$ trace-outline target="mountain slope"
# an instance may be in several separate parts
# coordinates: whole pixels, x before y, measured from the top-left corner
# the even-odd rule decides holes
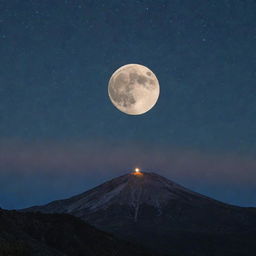
[[[82,194],[63,200],[55,201],[44,206],[33,207],[26,210],[33,211],[67,213],[74,215],[105,231],[111,232],[123,239],[139,243],[157,251],[167,253],[180,253],[183,255],[204,255],[211,247],[212,254],[208,255],[234,255],[234,253],[241,253],[241,255],[250,255],[256,248],[253,241],[256,234],[256,213],[255,209],[245,208],[228,205],[191,191],[163,177],[153,173],[131,173],[116,178]]]
[[[62,214],[20,213],[22,212],[12,211],[0,210],[0,256],[68,256],[80,256],[84,255],[89,256],[110,256],[114,255],[118,256],[131,256],[135,255],[139,256],[143,256],[149,255],[142,250],[113,237],[113,236],[98,230],[79,219],[70,215]]]

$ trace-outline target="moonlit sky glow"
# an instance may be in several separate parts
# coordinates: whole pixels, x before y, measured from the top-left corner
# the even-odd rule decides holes
[[[75,195],[116,176],[125,174],[138,165],[145,171],[155,172],[198,192],[222,201],[243,206],[256,206],[256,44],[256,2],[252,0],[245,1],[185,0],[133,0],[129,1],[115,0],[106,1],[78,0],[43,1],[1,0],[0,5],[0,199],[0,207],[9,209],[26,207]],[[114,108],[108,97],[108,82],[114,70],[128,63],[137,63],[149,67],[157,76],[161,89],[161,95],[156,105],[147,113],[137,116],[126,115]]]

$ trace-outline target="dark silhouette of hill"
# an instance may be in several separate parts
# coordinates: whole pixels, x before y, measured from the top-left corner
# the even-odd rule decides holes
[[[0,210],[0,255],[3,256],[73,256],[145,256],[153,255],[146,253],[143,249],[117,239],[111,235],[97,229],[87,224],[78,218],[65,214],[55,214],[27,213],[14,211]]]

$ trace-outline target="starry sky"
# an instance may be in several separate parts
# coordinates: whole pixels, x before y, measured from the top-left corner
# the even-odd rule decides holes
[[[107,180],[131,171],[136,166],[162,175],[198,192],[228,203],[244,206],[256,206],[256,40],[256,0],[194,0],[133,0],[129,1],[117,0],[100,1],[86,0],[0,0],[0,207],[9,209],[26,207],[68,197],[86,190]],[[121,66],[130,63],[137,63],[149,67],[156,75],[160,83],[161,93],[156,106],[144,115],[134,116],[126,115],[116,109],[109,100],[107,90],[108,82],[112,73]]]

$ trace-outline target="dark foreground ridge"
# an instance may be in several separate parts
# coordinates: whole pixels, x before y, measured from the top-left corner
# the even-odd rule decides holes
[[[131,244],[121,241],[106,233],[98,230],[79,219],[70,215],[62,214],[23,213],[15,211],[0,210],[0,255],[3,256],[114,256],[112,255],[121,256],[153,256],[142,249]]]
[[[132,242],[136,242],[153,250],[170,255],[181,255],[185,256],[196,255],[228,256],[241,255],[246,256],[255,255],[256,249],[255,237],[256,237],[256,208],[246,208],[229,205],[194,192],[179,185],[157,174],[144,172],[142,173],[131,173],[115,178],[79,195],[63,200],[58,200],[43,206],[37,206],[25,210],[30,211],[40,211],[46,213],[68,213],[78,217],[104,231],[110,232],[118,237]]]

